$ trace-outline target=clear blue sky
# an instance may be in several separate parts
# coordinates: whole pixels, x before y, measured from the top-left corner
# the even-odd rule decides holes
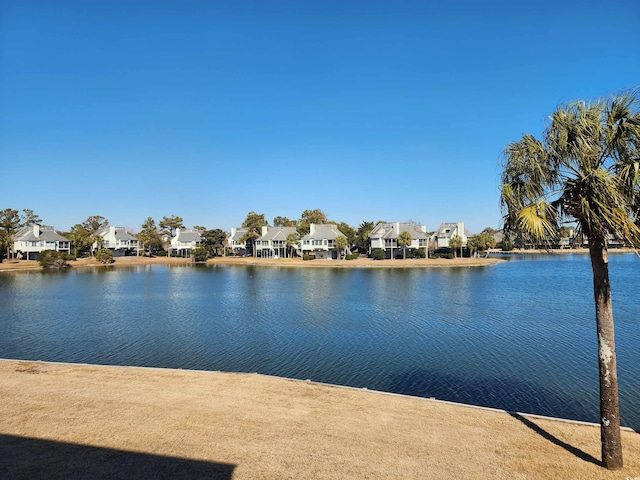
[[[321,208],[334,220],[357,226],[364,220],[419,221],[432,230],[446,221],[464,221],[471,232],[500,225],[499,197],[500,155],[505,145],[526,133],[541,135],[548,116],[559,103],[597,97],[640,84],[640,3],[636,0],[602,1],[235,1],[5,1],[0,3],[0,208],[32,209],[47,223],[63,231],[93,215],[106,216],[111,224],[137,229],[148,216],[182,215],[186,225],[228,229],[241,224],[250,210],[265,214],[270,223],[275,215],[298,218],[303,210]]]

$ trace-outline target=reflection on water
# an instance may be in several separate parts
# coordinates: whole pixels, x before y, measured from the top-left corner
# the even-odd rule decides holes
[[[517,257],[494,267],[438,269],[326,269],[205,266],[155,266],[88,269],[41,273],[8,273],[0,275],[0,356],[6,358],[254,372],[354,386],[597,422],[598,414],[598,384],[591,271],[587,255]],[[640,289],[639,259],[632,255],[611,256],[611,267],[623,424],[640,429],[640,364],[637,360],[640,332],[635,296]]]

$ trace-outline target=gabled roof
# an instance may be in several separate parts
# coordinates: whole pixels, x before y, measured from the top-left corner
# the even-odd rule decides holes
[[[260,241],[275,241],[286,241],[287,236],[291,234],[296,234],[296,227],[270,227],[266,234],[259,238]]]
[[[128,232],[127,232],[125,227],[105,226],[97,233],[98,236],[105,237],[113,230],[114,235],[117,240],[137,240],[137,238]]]
[[[406,231],[411,234],[412,239],[428,239],[429,235],[422,229],[422,226],[407,222],[397,222],[395,223],[379,222],[369,234],[369,238],[383,238],[396,239],[401,232]],[[399,228],[395,229],[396,223]]]
[[[304,236],[302,240],[324,239],[331,240],[335,240],[339,236],[344,234],[338,230],[337,225],[331,224],[319,224],[314,226],[314,231]]]
[[[34,226],[25,226],[14,235],[14,241],[47,241],[51,242],[56,241],[62,241],[69,242],[69,240],[56,232],[52,226],[37,226],[37,236],[34,232]]]
[[[439,227],[436,233],[436,237],[447,238],[451,238],[455,233],[453,232],[457,231],[458,223],[454,222],[447,223],[442,223]],[[460,232],[458,233],[462,233],[464,232]],[[464,234],[466,235],[466,231]]]
[[[230,242],[234,241],[238,242],[244,235],[247,231],[244,229],[238,229],[234,232],[230,233],[228,239]]]
[[[195,230],[191,229],[183,230],[181,229],[178,233],[177,237],[177,241],[184,242],[201,242],[202,238],[199,232]]]

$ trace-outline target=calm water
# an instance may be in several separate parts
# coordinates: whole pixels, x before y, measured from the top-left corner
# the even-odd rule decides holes
[[[163,266],[0,274],[0,358],[253,372],[360,387],[581,420],[598,422],[598,393],[597,352],[590,264],[587,255],[516,257],[493,267],[421,270],[413,269],[324,269],[205,266],[173,267]],[[640,259],[631,254],[610,257],[623,424],[640,431],[640,325],[638,303],[640,288]]]

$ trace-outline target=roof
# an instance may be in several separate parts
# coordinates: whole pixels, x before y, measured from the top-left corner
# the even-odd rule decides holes
[[[234,241],[238,242],[243,236],[246,232],[246,230],[244,229],[237,229],[234,234],[233,232],[229,234],[229,238],[228,236],[229,241]]]
[[[391,223],[383,222],[379,222],[369,234],[369,238],[397,238],[399,233],[406,231],[411,234],[412,239],[426,239],[430,236],[423,230],[423,226],[408,222],[397,222]],[[397,232],[393,227],[397,224],[399,228]]]
[[[266,234],[259,238],[262,241],[274,240],[279,241],[286,241],[288,235],[292,234],[296,234],[296,227],[270,227]]]
[[[319,224],[314,226],[314,234],[309,233],[303,237],[303,240],[322,239],[334,240],[340,235],[345,236],[342,232],[338,230],[337,225],[331,224]]]
[[[177,240],[181,242],[201,242],[202,238],[199,232],[195,230],[191,229],[183,230],[181,229],[177,236]]]
[[[133,235],[126,231],[125,227],[105,226],[98,232],[98,236],[105,237],[112,231],[114,232],[114,235],[117,240],[137,240],[137,237],[133,236]]]
[[[52,226],[37,226],[38,230],[38,234],[34,234],[34,226],[25,226],[14,235],[14,240],[17,241],[64,241],[69,242],[69,240],[56,232]]]

